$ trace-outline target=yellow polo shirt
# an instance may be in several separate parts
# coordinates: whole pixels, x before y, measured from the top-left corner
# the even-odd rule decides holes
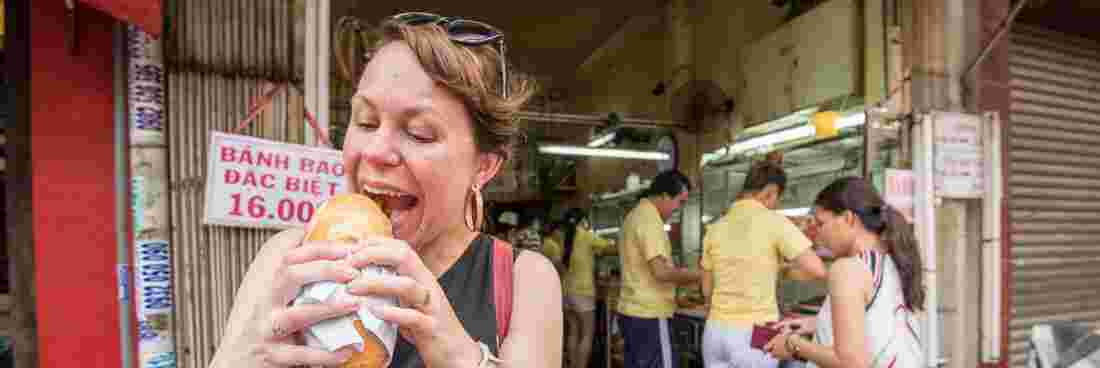
[[[612,243],[595,235],[592,231],[578,227],[575,236],[569,262],[569,267],[565,270],[564,281],[565,293],[569,295],[589,297],[596,297],[594,281],[595,272],[595,258],[597,254],[605,253]]]
[[[553,236],[547,236],[549,237],[544,237],[541,251],[545,256],[555,263],[560,263],[562,260],[564,250],[563,249],[563,245],[559,243],[557,238]]]
[[[813,244],[794,224],[783,215],[767,208],[753,198],[735,202],[724,218],[708,227],[703,243],[704,249],[702,264],[704,270],[713,274],[713,288],[708,320],[735,327],[749,328],[754,324],[778,320],[776,289],[783,259],[791,260],[810,248]]]
[[[664,224],[656,207],[647,199],[642,199],[637,206],[625,217],[621,232],[622,240],[619,245],[619,252],[621,263],[622,282],[617,309],[619,313],[638,318],[670,318],[676,309],[675,296],[676,284],[663,282],[656,280],[648,263],[661,255],[671,260],[671,244],[663,228]]]

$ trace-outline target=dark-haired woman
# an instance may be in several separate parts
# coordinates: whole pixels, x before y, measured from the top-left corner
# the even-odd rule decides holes
[[[782,326],[786,332],[774,337],[765,348],[779,359],[801,359],[807,361],[809,367],[877,368],[881,367],[904,368],[924,367],[925,363],[914,312],[922,309],[925,295],[922,282],[922,262],[919,248],[910,225],[899,212],[888,206],[870,184],[859,178],[842,178],[826,187],[814,201],[814,217],[819,227],[818,240],[839,257],[828,272],[828,298],[817,317],[784,322]],[[815,334],[814,342],[801,336],[809,332]]]
[[[562,263],[563,267],[563,280],[565,295],[563,300],[566,310],[566,322],[568,326],[566,340],[567,351],[569,355],[568,361],[571,368],[587,368],[592,346],[595,321],[595,284],[594,280],[595,256],[615,251],[613,242],[599,237],[590,230],[589,223],[586,216],[582,210],[574,208],[567,212],[559,230],[563,245]]]

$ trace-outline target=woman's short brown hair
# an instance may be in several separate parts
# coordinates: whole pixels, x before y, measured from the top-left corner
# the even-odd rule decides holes
[[[521,135],[517,114],[520,110],[537,91],[533,80],[508,68],[507,98],[502,92],[501,53],[496,42],[473,46],[459,44],[452,41],[443,27],[432,23],[410,26],[387,19],[382,22],[378,30],[379,36],[375,49],[393,42],[402,41],[408,44],[429,76],[454,93],[460,98],[471,115],[476,146],[479,152],[501,154],[506,160]]]
[[[742,193],[755,193],[764,190],[770,184],[775,184],[780,194],[784,193],[787,182],[787,178],[785,170],[773,160],[763,160],[752,165],[743,184]]]

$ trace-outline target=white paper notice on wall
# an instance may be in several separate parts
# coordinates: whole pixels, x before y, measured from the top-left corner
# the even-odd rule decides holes
[[[978,115],[960,113],[936,112],[934,118],[935,129],[934,136],[934,181],[936,193],[944,197],[955,198],[981,198],[984,191],[983,144],[983,119]]]
[[[204,223],[212,225],[281,229],[304,226],[323,201],[335,194],[343,192],[346,185],[340,152],[332,149],[279,142],[213,131],[210,134],[206,177]]]
[[[914,200],[915,180],[912,170],[887,169],[885,171],[884,200],[903,215],[909,223],[913,223],[914,213]]]

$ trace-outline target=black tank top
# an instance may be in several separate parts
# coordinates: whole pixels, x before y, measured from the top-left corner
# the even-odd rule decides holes
[[[455,264],[438,278],[438,282],[444,291],[454,310],[458,319],[471,337],[477,341],[483,342],[490,347],[494,354],[498,354],[496,345],[497,337],[497,327],[492,268],[493,256],[493,239],[485,234],[479,234]],[[390,365],[391,368],[421,368],[425,366],[414,345],[399,335],[396,343],[394,358]],[[517,247],[512,261],[517,258],[520,251]]]

